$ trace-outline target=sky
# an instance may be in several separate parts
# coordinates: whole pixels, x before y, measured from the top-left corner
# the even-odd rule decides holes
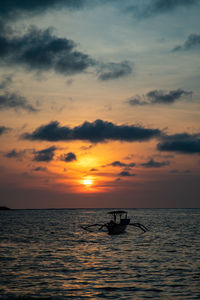
[[[125,0],[77,0],[13,1],[1,0],[0,5],[0,154],[0,205],[17,209],[30,208],[189,208],[200,207],[200,83],[200,24],[199,20],[200,8],[200,0]]]

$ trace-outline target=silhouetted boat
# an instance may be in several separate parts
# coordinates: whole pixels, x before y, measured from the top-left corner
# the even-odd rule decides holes
[[[120,210],[117,210],[113,211],[107,213],[111,215],[112,215],[112,219],[107,223],[103,224],[97,224],[99,223],[83,226],[80,227],[85,230],[92,232],[91,227],[99,227],[98,231],[99,230],[101,230],[104,226],[108,231],[108,233],[112,235],[115,234],[120,234],[125,232],[127,225],[134,226],[139,228],[144,232],[146,232],[148,229],[143,225],[139,223],[130,223],[130,219],[128,216],[126,211]]]
[[[127,217],[127,213],[126,211],[122,211],[118,210],[120,211],[112,211],[107,214],[111,214],[113,218],[111,219],[109,223],[108,222],[106,227],[107,227],[109,235],[110,234],[119,234],[124,232],[128,224],[129,226],[130,222],[130,218]]]

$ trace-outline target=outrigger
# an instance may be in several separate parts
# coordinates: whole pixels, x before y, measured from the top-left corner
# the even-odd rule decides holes
[[[130,219],[128,216],[126,211],[120,210],[117,210],[113,211],[107,213],[111,215],[112,215],[112,219],[107,223],[103,224],[97,224],[99,223],[83,226],[80,227],[83,229],[92,232],[91,227],[99,227],[98,229],[99,231],[103,229],[104,227],[108,230],[108,234],[112,235],[115,234],[120,234],[125,232],[127,225],[134,226],[139,228],[144,232],[148,231],[148,229],[143,225],[139,223],[130,223]]]

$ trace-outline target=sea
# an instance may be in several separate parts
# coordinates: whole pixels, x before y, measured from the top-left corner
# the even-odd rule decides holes
[[[0,211],[0,299],[182,299],[200,299],[200,209],[126,209],[132,222],[140,222],[148,228],[148,232],[144,233],[138,228],[129,225],[125,233],[118,235],[109,235],[104,228],[100,232],[91,226],[92,232],[85,231],[79,226],[89,224],[99,223],[103,224],[109,221],[108,209],[44,209],[40,210],[18,210]]]

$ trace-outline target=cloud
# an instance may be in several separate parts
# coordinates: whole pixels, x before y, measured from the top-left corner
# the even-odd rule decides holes
[[[0,136],[9,131],[11,129],[4,126],[0,126]]]
[[[1,82],[0,83],[0,89],[4,89],[8,87],[12,82],[12,76],[10,75],[5,75]]]
[[[200,50],[200,34],[190,34],[187,39],[183,45],[179,45],[172,49],[172,52],[183,51],[187,51],[191,50],[196,49]]]
[[[19,18],[22,16],[25,17],[43,13],[48,10],[64,8],[71,10],[83,9],[85,7],[89,8],[100,4],[113,3],[117,6],[120,1],[120,7],[120,11],[122,9],[120,0],[119,2],[111,0],[55,0],[44,0],[46,1],[32,0],[27,1],[23,0],[13,1],[2,0],[0,3],[0,17],[4,22]],[[149,17],[154,15],[171,11],[179,7],[189,7],[197,4],[200,0],[151,0],[147,1],[131,1],[135,4],[126,7],[125,11],[135,16],[140,18]]]
[[[143,97],[137,96],[126,101],[129,105],[133,106],[151,105],[160,104],[164,104],[169,105],[174,103],[179,100],[184,96],[191,96],[192,94],[192,92],[191,91],[187,91],[180,89],[175,89],[177,90],[172,90],[167,93],[162,90],[153,90],[149,92]]]
[[[158,103],[163,104],[171,104],[180,99],[183,95],[188,96],[188,95],[192,95],[192,92],[188,92],[181,89],[176,89],[178,90],[173,90],[168,93],[164,93],[161,89],[161,91],[156,90],[150,91],[152,92],[147,93],[147,97],[150,101],[150,102],[154,104]]]
[[[130,154],[123,159],[127,160],[130,160],[136,155],[132,154]]]
[[[132,68],[127,61],[123,62],[102,64],[92,58],[88,55],[77,50],[75,42],[66,38],[60,38],[53,34],[53,29],[51,28],[44,30],[39,29],[32,25],[25,34],[21,36],[7,35],[3,32],[0,33],[0,55],[1,63],[5,66],[19,66],[25,68],[26,70],[40,72],[54,71],[57,73],[67,76],[85,72],[90,67],[98,68],[99,80],[105,80],[116,79],[131,74]],[[3,85],[8,84],[8,77],[6,83],[4,80]]]
[[[109,141],[125,141],[127,142],[146,141],[159,136],[162,132],[158,129],[144,128],[140,126],[130,125],[117,125],[110,122],[104,121],[99,119],[93,122],[85,122],[79,126],[72,128],[64,126],[60,126],[58,121],[54,121],[46,125],[41,126],[31,133],[26,133],[22,135],[22,138],[29,140],[54,141],[68,141],[77,140],[88,141],[94,143]]]
[[[98,71],[99,77],[100,80],[105,81],[116,79],[126,76],[130,75],[132,72],[132,68],[129,62],[127,61],[122,61],[124,62],[117,63],[113,63],[113,62],[101,65],[101,66]]]
[[[189,7],[194,5],[198,3],[200,1],[198,0],[152,0],[148,1],[142,1],[134,5],[127,7],[126,12],[138,18],[146,18],[151,17],[158,14],[163,14],[169,12],[178,8],[179,7]]]
[[[185,7],[193,5],[197,3],[199,1],[197,0],[152,0],[150,5],[148,6],[150,7],[152,12],[164,12],[172,10],[180,6],[185,6]]]
[[[86,151],[91,149],[95,146],[92,144],[88,146],[81,146],[80,149],[84,151]]]
[[[35,155],[33,160],[36,161],[41,161],[48,162],[52,160],[53,160],[55,149],[56,151],[56,147],[53,146],[39,151],[35,151]]]
[[[24,155],[25,151],[17,151],[14,149],[5,154],[5,157],[10,158],[20,158]]]
[[[136,96],[135,98],[130,98],[129,100],[125,101],[132,106],[140,106],[146,105],[150,104],[146,101],[143,101],[140,96]]]
[[[136,176],[136,174],[133,174],[127,171],[123,171],[119,173],[118,176],[123,177],[127,177]]]
[[[5,109],[16,109],[14,110],[22,109],[26,110],[30,112],[35,112],[38,110],[32,106],[32,105],[28,103],[25,97],[18,95],[20,94],[15,93],[11,93],[5,92],[4,94],[0,95],[0,110]]]
[[[131,163],[127,164],[119,161],[115,161],[110,164],[108,165],[115,167],[129,167],[127,168],[131,167],[134,167],[135,165],[135,163]]]
[[[97,172],[98,170],[99,169],[93,168],[89,170],[92,172]]]
[[[169,173],[175,174],[179,173],[180,175],[180,173],[185,174],[189,174],[193,172],[189,169],[184,170],[182,171],[183,170],[171,169],[173,170],[169,170]]]
[[[110,164],[109,165],[116,167],[122,167],[126,166],[126,164],[119,161],[115,161]]]
[[[84,2],[83,0],[47,0],[43,1],[37,0],[31,0],[27,1],[25,0],[11,1],[4,0],[0,1],[0,14],[1,18],[6,19],[10,19],[17,18],[23,15],[23,16],[28,14],[30,15],[34,14],[43,13],[45,10],[54,8],[65,7],[72,9],[77,9],[82,7]]]
[[[161,142],[157,144],[157,149],[161,151],[168,151],[186,154],[200,154],[200,134],[196,134],[180,133],[182,134],[167,135],[162,137],[162,138]]]
[[[32,26],[27,33],[22,36],[16,36],[8,37],[5,35],[0,35],[0,57],[2,62],[7,66],[12,65],[19,65],[24,67],[29,70],[42,71],[48,71],[53,70],[58,73],[69,75],[79,73],[85,71],[89,66],[94,65],[94,61],[86,54],[83,53],[76,50],[76,44],[71,40],[64,38],[59,38],[53,35],[53,30],[49,28],[45,30],[41,30],[37,28]]]
[[[169,165],[170,163],[167,161],[160,162],[153,160],[155,159],[150,159],[150,160],[146,162],[141,164],[141,166],[145,167],[146,168],[158,168]]]
[[[77,160],[76,155],[72,152],[68,152],[70,153],[65,154],[61,157],[61,161],[62,160],[66,162],[70,162],[75,161]]]
[[[37,167],[33,169],[33,171],[40,172],[40,171],[44,172],[48,170],[46,167]]]

